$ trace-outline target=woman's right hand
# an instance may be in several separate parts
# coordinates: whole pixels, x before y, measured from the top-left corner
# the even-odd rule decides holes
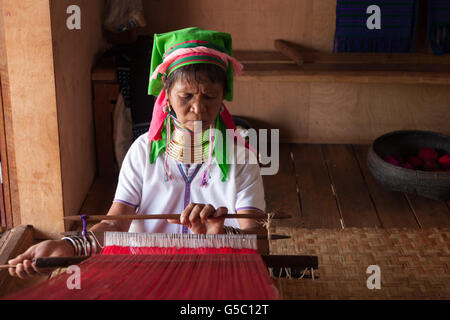
[[[11,276],[16,276],[22,279],[38,274],[48,273],[51,270],[37,268],[33,262],[31,262],[37,258],[46,257],[73,256],[74,254],[74,248],[67,240],[47,240],[32,246],[26,251],[15,258],[8,261],[8,265],[15,265],[15,268],[9,268],[9,272]]]

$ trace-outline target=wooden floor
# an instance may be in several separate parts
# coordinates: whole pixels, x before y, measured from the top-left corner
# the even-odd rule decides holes
[[[292,219],[276,221],[279,226],[296,226],[304,228],[348,228],[352,227],[405,228],[413,229],[439,227],[450,227],[450,202],[436,201],[403,193],[386,191],[378,186],[367,168],[366,159],[369,146],[365,145],[284,144],[280,145],[280,167],[277,175],[263,177],[266,196],[266,211],[283,212],[291,215]],[[117,183],[98,179],[93,185],[80,212],[86,214],[106,214],[111,204]]]
[[[351,227],[410,228],[450,227],[450,202],[436,201],[403,193],[386,191],[377,185],[367,167],[366,162],[369,145],[331,145],[309,144],[281,144],[280,149],[280,168],[277,176],[263,176],[266,195],[267,211],[284,212],[289,213],[294,217],[288,221],[277,222],[281,225],[293,225],[305,228],[347,228]]]

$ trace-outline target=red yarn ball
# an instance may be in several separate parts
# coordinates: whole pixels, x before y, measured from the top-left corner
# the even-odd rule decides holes
[[[418,154],[419,158],[420,158],[425,161],[435,161],[438,159],[438,155],[436,151],[434,149],[426,147],[420,149]]]
[[[422,167],[422,166],[424,162],[423,160],[416,156],[410,156],[407,162],[411,164],[415,169]]]
[[[438,162],[443,170],[446,171],[450,171],[450,155],[444,155],[439,158]]]
[[[424,166],[423,164],[423,169],[426,171],[433,171],[438,170],[438,168],[436,162],[432,161],[425,161]]]

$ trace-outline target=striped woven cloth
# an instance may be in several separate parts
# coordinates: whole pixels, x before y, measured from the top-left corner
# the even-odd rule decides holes
[[[410,52],[413,46],[417,16],[418,4],[418,0],[338,0],[336,11],[336,28],[334,44],[334,52]],[[370,28],[367,26],[373,24],[375,17],[379,18],[379,28]],[[378,12],[368,8],[375,5],[379,8]]]
[[[428,36],[431,48],[436,55],[441,55],[445,53],[450,53],[450,0],[428,0]]]

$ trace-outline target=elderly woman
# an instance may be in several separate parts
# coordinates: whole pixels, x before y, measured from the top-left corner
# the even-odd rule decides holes
[[[265,210],[264,191],[258,163],[236,161],[237,157],[245,152],[245,143],[232,143],[237,149],[236,155],[229,162],[231,150],[218,143],[219,139],[214,139],[219,131],[225,141],[228,129],[236,129],[232,118],[223,103],[223,99],[231,101],[233,96],[233,75],[242,72],[241,64],[231,56],[231,35],[224,33],[193,28],[188,28],[172,32],[155,35],[152,56],[149,93],[157,96],[149,131],[137,139],[130,148],[122,165],[114,201],[107,215],[181,213],[180,220],[105,220],[93,226],[90,230],[99,232],[110,231],[164,233],[220,234],[225,233],[264,233],[264,228],[252,219],[223,219],[222,215],[228,213],[259,213]],[[34,258],[46,256],[71,256],[77,253],[75,239],[64,238],[60,240],[49,240],[35,245],[8,263],[18,265],[10,270],[10,274],[23,277],[40,271],[31,262]]]

